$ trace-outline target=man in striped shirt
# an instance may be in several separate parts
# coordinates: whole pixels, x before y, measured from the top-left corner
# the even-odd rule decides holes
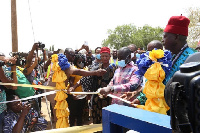
[[[120,97],[123,93],[131,91],[134,91],[140,86],[141,82],[141,77],[137,76],[135,73],[138,69],[139,68],[135,65],[134,64],[131,59],[131,53],[130,49],[126,47],[123,47],[119,49],[118,54],[118,70],[117,68],[112,79],[108,85],[107,87],[101,88],[99,90],[101,95],[106,96],[107,96],[108,93],[111,93],[116,96]],[[113,98],[112,100],[112,104],[116,103],[117,104],[123,104],[123,102]]]

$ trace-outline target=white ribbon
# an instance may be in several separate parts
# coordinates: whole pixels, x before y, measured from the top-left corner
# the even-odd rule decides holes
[[[106,95],[109,96],[109,97],[117,99],[126,103],[131,104],[131,102],[121,98],[111,94]]]
[[[0,102],[0,104],[5,103],[15,102],[20,101],[31,99],[40,97],[48,95],[54,94],[57,92],[55,91],[49,91],[51,92],[47,92],[40,94],[32,96],[31,96],[24,98],[16,100],[8,101]]]
[[[70,94],[76,94],[74,95],[80,94],[81,95],[94,94],[99,94],[99,92],[70,92]]]

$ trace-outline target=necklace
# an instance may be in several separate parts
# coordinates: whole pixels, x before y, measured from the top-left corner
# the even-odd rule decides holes
[[[188,44],[185,44],[181,49],[181,51],[176,55],[172,55],[175,56],[172,62],[172,67],[178,59],[184,51],[188,46]]]

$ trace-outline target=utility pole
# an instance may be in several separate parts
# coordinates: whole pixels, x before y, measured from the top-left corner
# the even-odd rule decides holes
[[[18,41],[17,26],[17,19],[16,4],[16,0],[11,0],[11,25],[12,39],[12,52],[18,52]]]

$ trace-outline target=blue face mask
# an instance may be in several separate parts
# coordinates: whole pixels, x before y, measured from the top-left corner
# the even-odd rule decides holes
[[[118,62],[118,66],[123,68],[124,67],[126,66],[125,60],[121,60],[119,61]]]
[[[124,59],[126,60],[123,60],[118,61],[118,66],[123,68],[123,67],[127,66],[126,65],[125,61],[128,59],[126,58],[130,55],[126,55],[128,56]]]
[[[99,53],[98,55],[97,53],[96,58],[100,60],[101,59],[101,55]]]
[[[136,56],[137,60],[138,59],[140,58],[140,54],[137,53]]]

